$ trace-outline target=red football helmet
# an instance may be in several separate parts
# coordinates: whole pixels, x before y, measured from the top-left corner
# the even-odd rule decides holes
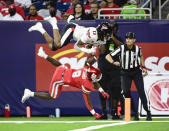
[[[92,82],[97,82],[101,79],[102,75],[101,71],[100,70],[95,68],[96,67],[90,66],[89,67],[87,71],[87,76],[89,80],[92,80]]]

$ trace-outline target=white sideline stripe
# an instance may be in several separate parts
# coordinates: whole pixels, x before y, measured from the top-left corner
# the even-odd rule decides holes
[[[110,121],[105,120],[107,121],[102,120],[98,120],[100,121],[0,121],[0,123],[92,123],[90,122],[97,123],[113,123],[111,122],[115,123],[113,122],[120,123],[124,123],[124,121],[112,121],[114,120]],[[129,123],[133,122],[135,123],[138,122],[136,123],[142,122],[152,123],[151,122],[153,123],[160,122],[165,122],[163,123],[168,122],[169,122],[169,121],[132,121]]]
[[[89,123],[93,122],[96,123],[102,123],[109,122],[107,123],[118,122],[124,122],[122,121],[111,121],[113,120],[109,121],[100,120],[102,121],[98,120],[100,121],[95,120],[97,121],[0,121],[0,123]]]
[[[102,125],[92,126],[85,128],[78,129],[72,130],[70,131],[88,131],[102,128],[107,127],[119,125],[123,125],[133,123],[135,123],[135,121],[131,121],[133,122],[122,122],[118,123],[106,124]]]

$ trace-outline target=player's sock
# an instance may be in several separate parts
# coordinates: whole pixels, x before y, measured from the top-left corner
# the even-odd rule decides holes
[[[41,23],[39,22],[37,23],[33,26],[28,29],[29,32],[35,31],[39,31],[42,35],[43,34],[46,32]]]
[[[57,21],[56,17],[54,17],[48,16],[50,17],[46,17],[45,20],[49,22],[52,26],[53,29],[57,29],[58,31]]]

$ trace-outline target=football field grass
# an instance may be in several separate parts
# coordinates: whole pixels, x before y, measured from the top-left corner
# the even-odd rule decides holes
[[[135,121],[131,120],[130,122],[126,122],[123,120],[96,120],[91,116],[75,116],[71,117],[62,117],[58,118],[44,117],[33,117],[29,118],[23,117],[12,117],[8,118],[0,117],[0,131],[72,131],[70,130],[79,131],[87,131],[91,130],[102,131],[169,131],[169,118],[153,118],[153,121],[145,121],[145,118],[141,118],[140,121]]]

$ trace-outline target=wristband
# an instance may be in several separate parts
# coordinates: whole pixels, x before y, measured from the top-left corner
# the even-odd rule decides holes
[[[104,91],[101,87],[97,90],[100,92],[104,92]]]
[[[93,116],[95,113],[94,109],[93,108],[91,111],[90,109],[90,112]]]
[[[115,61],[113,61],[112,63],[114,66]]]

